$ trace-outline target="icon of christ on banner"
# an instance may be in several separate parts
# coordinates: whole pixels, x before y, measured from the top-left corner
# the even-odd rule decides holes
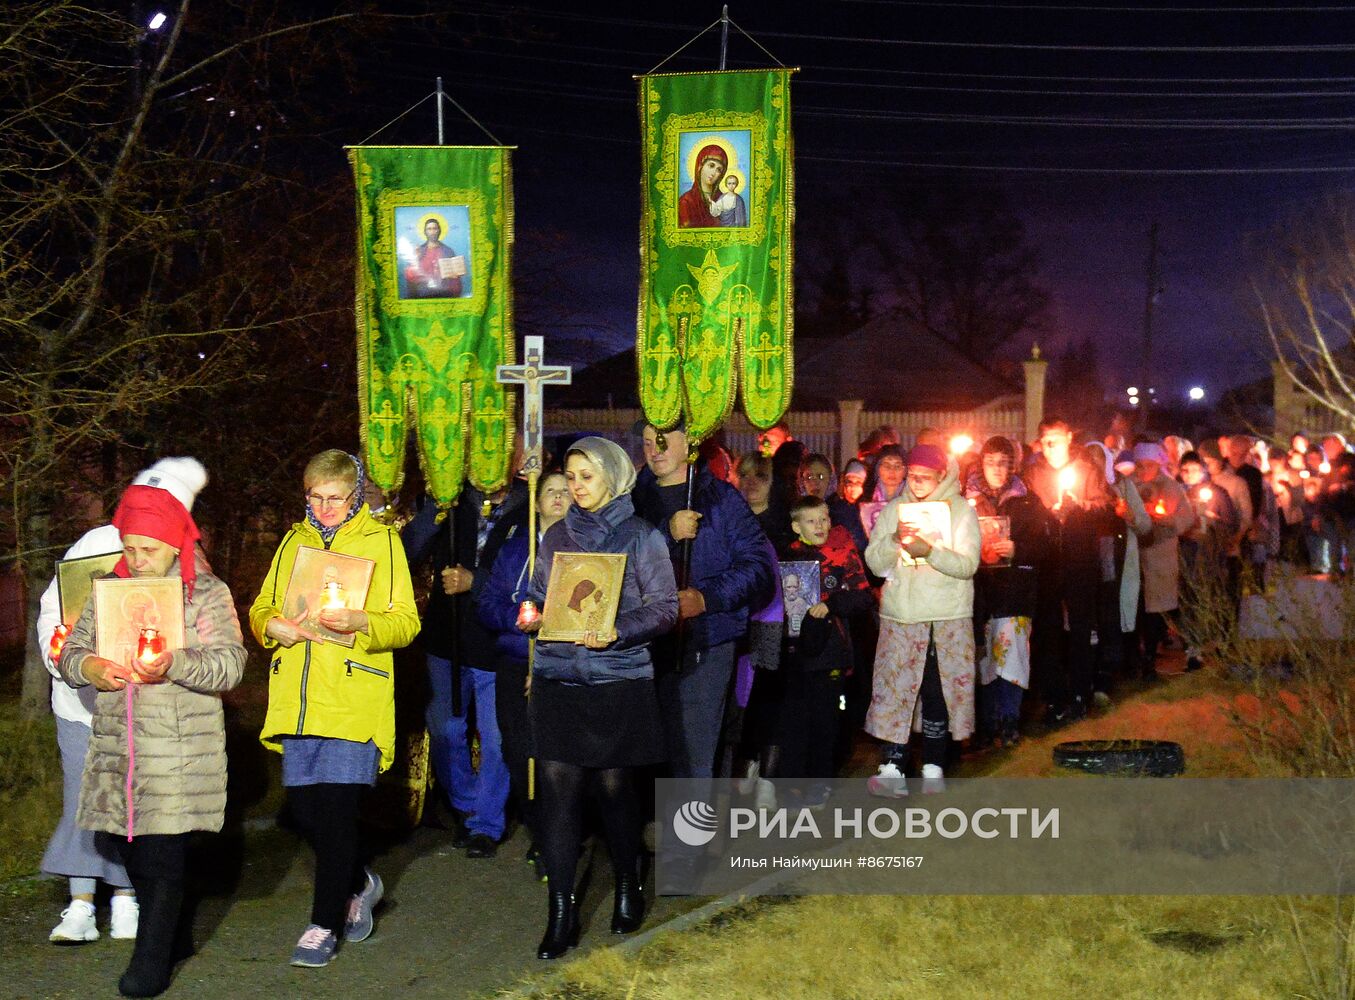
[[[403,206],[395,208],[396,252],[398,256],[399,297],[403,299],[464,298],[471,296],[471,274],[469,264],[469,210],[463,206]]]

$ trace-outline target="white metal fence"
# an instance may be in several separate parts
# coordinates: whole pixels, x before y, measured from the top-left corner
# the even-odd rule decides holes
[[[898,430],[905,446],[910,446],[924,428],[933,428],[948,436],[959,433],[969,434],[977,444],[993,435],[1001,434],[1021,440],[1024,434],[1024,403],[1021,396],[1006,398],[972,411],[861,412],[854,429],[843,426],[843,414],[833,411],[791,412],[785,417],[793,435],[812,452],[819,452],[840,461],[855,454],[860,440],[877,427],[888,424]],[[641,450],[632,429],[643,418],[640,409],[548,409],[546,415],[546,433],[551,436],[573,433],[594,433],[616,441],[638,458]],[[723,442],[736,455],[754,450],[759,432],[740,414],[735,413],[723,427]]]

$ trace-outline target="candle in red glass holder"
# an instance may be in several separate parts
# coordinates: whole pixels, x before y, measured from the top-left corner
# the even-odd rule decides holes
[[[1159,498],[1154,505],[1153,511],[1156,516],[1165,516],[1167,513],[1167,508],[1163,499]]]
[[[520,605],[517,620],[517,624],[520,628],[528,626],[537,622],[541,617],[540,612],[534,602],[530,600],[524,600]]]
[[[56,626],[49,643],[49,655],[52,662],[55,663],[59,660],[62,648],[69,634],[69,630],[63,623]]]
[[[144,628],[139,632],[137,658],[141,663],[150,664],[165,650],[165,639],[155,628]]]

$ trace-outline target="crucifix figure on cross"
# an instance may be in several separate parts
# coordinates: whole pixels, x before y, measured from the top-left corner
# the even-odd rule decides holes
[[[528,336],[524,338],[524,363],[517,365],[501,365],[496,367],[496,380],[500,383],[522,386],[523,412],[523,425],[522,442],[524,462],[521,470],[531,482],[542,471],[543,389],[545,384],[568,385],[572,380],[572,368],[568,366],[548,366],[543,363],[543,337]],[[534,497],[530,505],[534,507]]]
[[[545,384],[568,385],[572,380],[572,368],[568,366],[547,366],[543,364],[543,337],[528,336],[524,338],[523,364],[496,366],[496,381],[502,384],[521,385],[523,401],[523,471],[528,481],[528,577],[534,574],[537,548],[537,486],[542,470],[542,435],[544,418],[543,389]],[[535,798],[534,758],[528,758],[528,798]],[[536,638],[533,634],[529,637],[528,670],[530,675],[534,658]],[[532,601],[524,601],[519,615],[539,613]]]

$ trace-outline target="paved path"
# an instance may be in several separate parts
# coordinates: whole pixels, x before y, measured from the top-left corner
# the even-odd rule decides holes
[[[167,997],[220,998],[332,997],[347,1000],[384,996],[446,998],[489,997],[553,966],[534,957],[545,922],[545,890],[523,858],[527,840],[521,831],[490,860],[470,860],[450,846],[451,833],[425,827],[382,853],[375,864],[386,884],[386,902],[378,909],[375,933],[365,942],[342,949],[328,969],[291,969],[287,959],[309,916],[311,856],[294,834],[271,828],[248,833],[203,838],[192,860],[204,893],[194,922],[198,954],[180,965]],[[65,902],[62,881],[48,881],[34,894],[0,903],[0,997],[89,999],[116,996],[116,983],[131,953],[131,943],[106,938],[87,945],[57,947],[45,939]],[[611,879],[602,847],[597,848],[598,869],[584,892],[582,951],[610,945]],[[690,901],[659,899],[645,922],[646,930],[694,904]],[[106,923],[106,910],[100,909],[101,931]]]

